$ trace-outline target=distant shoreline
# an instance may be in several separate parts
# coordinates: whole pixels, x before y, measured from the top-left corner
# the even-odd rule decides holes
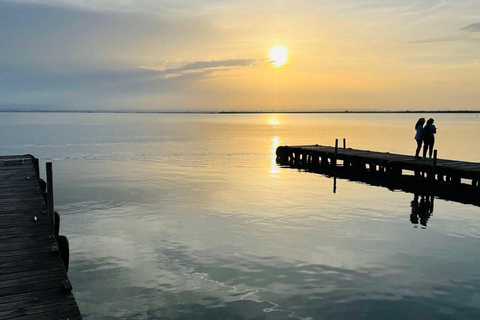
[[[427,113],[434,114],[480,114],[480,110],[420,110],[416,111],[406,110],[397,110],[389,111],[385,110],[371,111],[351,110],[335,111],[257,111],[154,111],[142,110],[138,111],[130,110],[123,111],[119,110],[10,110],[0,110],[0,113],[88,113],[123,114],[423,114]]]

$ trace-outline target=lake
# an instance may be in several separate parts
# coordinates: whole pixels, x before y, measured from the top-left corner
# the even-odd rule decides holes
[[[333,145],[335,139],[346,139],[347,147],[413,155],[416,146],[414,124],[424,114],[128,114],[77,113],[0,113],[0,155],[31,153],[40,159],[43,176],[45,161],[53,161],[56,209],[61,215],[60,232],[70,240],[70,278],[79,307],[85,319],[438,319],[472,319],[480,317],[480,207],[435,198],[433,212],[422,225],[411,221],[413,194],[339,179],[336,193],[332,192],[333,180],[322,175],[281,167],[274,161],[277,146],[309,144]],[[479,162],[480,117],[476,114],[433,114],[438,131],[435,145],[439,158]]]

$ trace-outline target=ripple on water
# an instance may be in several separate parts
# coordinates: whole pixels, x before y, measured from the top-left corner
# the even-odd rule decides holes
[[[132,204],[127,202],[117,201],[119,200],[100,198],[88,200],[78,202],[74,202],[63,205],[57,208],[62,211],[62,215],[74,215],[89,214],[93,212],[96,212],[104,214],[116,215],[128,212],[134,212],[128,209]],[[134,208],[138,211],[138,206]]]

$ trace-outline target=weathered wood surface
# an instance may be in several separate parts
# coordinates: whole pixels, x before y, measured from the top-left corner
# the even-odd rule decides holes
[[[74,297],[69,286],[68,277],[65,268],[56,248],[57,244],[51,219],[48,215],[35,165],[36,159],[28,154],[19,156],[0,156],[0,319],[45,320],[65,319],[76,320],[81,319],[81,315]]]

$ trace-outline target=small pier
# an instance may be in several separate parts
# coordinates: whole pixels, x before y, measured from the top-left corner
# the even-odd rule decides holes
[[[82,319],[80,312],[72,292],[72,288],[67,275],[69,259],[68,241],[66,237],[59,235],[60,215],[54,211],[53,200],[53,179],[51,163],[47,163],[46,169],[47,177],[47,184],[39,178],[39,160],[30,155],[20,155],[18,156],[0,156],[0,319],[45,320],[63,319],[78,320]]]
[[[277,160],[280,164],[312,171],[332,174],[338,174],[342,176],[356,174],[380,176],[384,178],[407,178],[408,182],[418,184],[433,183],[453,188],[472,191],[477,195],[480,195],[480,163],[440,159],[437,159],[435,150],[433,159],[417,159],[412,156],[382,152],[378,152],[346,148],[344,143],[344,148],[338,148],[338,140],[335,147],[316,145],[294,146],[281,146],[276,149]]]

